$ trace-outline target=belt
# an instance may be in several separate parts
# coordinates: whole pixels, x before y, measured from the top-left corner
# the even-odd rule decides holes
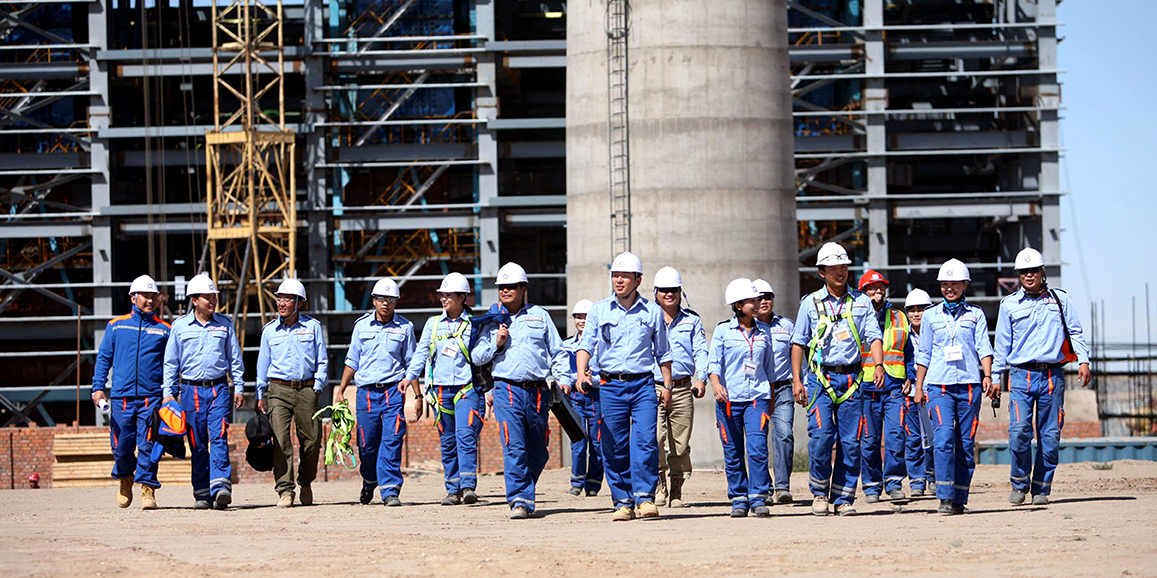
[[[823,369],[828,372],[846,374],[860,373],[862,369],[862,365],[858,363],[842,365],[824,365]]]
[[[607,381],[620,381],[625,382],[636,381],[648,377],[653,377],[653,374],[649,372],[637,373],[613,373],[600,371],[599,373],[600,379]]]
[[[381,383],[369,384],[362,386],[357,387],[370,388],[387,388],[396,387],[399,382],[396,382],[389,383]]]
[[[672,379],[672,387],[680,387],[685,386],[690,384],[692,380],[692,376],[688,376],[680,379]],[[662,380],[657,380],[655,385],[661,387],[664,385]]]
[[[783,387],[792,386],[794,381],[791,379],[786,379],[784,380],[780,380],[773,383],[773,389],[778,389]]]
[[[545,380],[515,381],[497,377],[493,377],[497,381],[501,381],[509,385],[527,389],[539,389],[545,387]]]
[[[269,378],[269,383],[289,387],[295,389],[312,388],[313,384],[313,380],[299,380],[297,381],[285,380],[277,378]]]
[[[1042,371],[1059,369],[1063,368],[1064,364],[1059,363],[1030,362],[1032,363],[1014,364],[1014,367],[1026,370]]]
[[[227,379],[225,376],[210,380],[202,380],[204,381],[180,379],[179,384],[184,385],[202,387],[211,387],[226,383]]]

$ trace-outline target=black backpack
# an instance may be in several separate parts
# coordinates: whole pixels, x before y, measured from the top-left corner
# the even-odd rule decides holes
[[[246,423],[246,436],[249,443],[246,453],[246,460],[254,470],[263,472],[273,470],[274,442],[271,424],[266,414],[259,412]]]

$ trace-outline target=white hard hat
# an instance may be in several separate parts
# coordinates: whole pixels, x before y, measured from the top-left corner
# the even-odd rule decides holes
[[[948,281],[970,281],[970,275],[968,267],[962,262],[956,259],[950,259],[943,264],[939,270],[937,281],[943,282]]]
[[[383,278],[376,282],[371,292],[371,296],[381,296],[399,298],[400,294],[397,283],[391,279],[387,278]]]
[[[917,306],[931,306],[932,304],[929,294],[923,290],[918,288],[911,291],[906,298],[904,307],[907,308]]]
[[[571,316],[579,315],[583,315],[588,314],[590,310],[594,303],[588,299],[582,299],[575,304],[572,310]]]
[[[157,285],[154,279],[147,275],[142,275],[133,280],[130,287],[129,292],[130,295],[137,293],[159,293]]]
[[[774,291],[770,283],[760,278],[753,280],[752,285],[755,290],[762,295],[763,294],[770,294],[774,295]]]
[[[1044,266],[1044,262],[1042,254],[1034,248],[1025,248],[1017,254],[1015,261],[1015,270],[1039,268]]]
[[[658,270],[654,277],[653,288],[682,288],[682,279],[680,273],[672,267],[667,266]]]
[[[189,297],[202,294],[215,294],[219,293],[212,280],[207,274],[202,273],[190,279],[186,286],[186,295]]]
[[[821,247],[818,253],[817,262],[817,266],[825,266],[848,265],[852,263],[843,247],[837,243],[832,242],[828,242]]]
[[[304,300],[306,297],[306,290],[303,284],[299,281],[295,279],[285,279],[279,286],[276,292],[279,295],[292,295]]]
[[[453,272],[444,277],[437,291],[439,293],[471,293],[471,287],[469,282],[465,276],[457,272]]]
[[[499,269],[496,280],[496,285],[510,285],[528,282],[527,276],[525,270],[518,264],[511,262],[505,264]]]
[[[620,254],[613,259],[611,266],[611,272],[624,272],[642,274],[643,272],[642,263],[638,256],[628,251]]]
[[[760,297],[760,293],[753,287],[752,281],[748,278],[737,278],[729,283],[725,291],[725,298],[726,304],[730,305],[748,299]]]

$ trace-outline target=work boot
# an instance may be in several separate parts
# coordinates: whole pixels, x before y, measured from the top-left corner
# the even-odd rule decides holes
[[[585,494],[586,497],[597,497],[599,491],[595,490],[587,490]]]
[[[668,490],[665,476],[659,476],[655,497],[655,505],[666,505]]]
[[[954,515],[954,506],[951,500],[942,499],[938,509],[938,513],[942,515]]]
[[[1049,505],[1049,500],[1048,496],[1044,495],[1034,495],[1032,498],[1032,505]]]
[[[900,500],[905,499],[905,495],[902,489],[896,489],[889,492],[889,496],[891,500]]]
[[[756,517],[765,518],[770,516],[770,510],[768,506],[760,504],[754,507],[752,511]]]
[[[789,491],[783,490],[777,490],[775,493],[774,502],[777,504],[790,504],[794,502],[793,497]]]
[[[1026,494],[1023,490],[1012,489],[1009,495],[1009,501],[1011,505],[1021,505],[1025,502]]]
[[[828,515],[828,500],[826,496],[813,496],[812,513],[817,516],[824,516]]]
[[[914,497],[923,497],[925,494],[925,489],[921,488],[913,488],[911,491],[911,496]]]
[[[359,502],[364,505],[369,504],[373,499],[374,488],[370,487],[363,486],[361,490],[359,498]]]
[[[612,521],[629,521],[635,518],[635,510],[629,506],[620,506],[615,511],[612,518]]]
[[[569,494],[573,496],[580,496],[582,493],[582,488],[580,487],[572,486],[569,490]]]
[[[295,497],[293,492],[285,492],[280,495],[278,502],[277,501],[276,507],[281,508],[288,508],[293,507]]]
[[[509,519],[516,520],[526,519],[529,518],[529,513],[527,509],[521,506],[519,506],[512,509],[509,516]]]
[[[223,489],[218,491],[214,498],[214,508],[218,510],[226,510],[231,503],[231,493],[228,489]]]
[[[196,500],[193,506],[193,510],[208,510],[212,508],[210,501],[206,500]]]
[[[142,510],[153,510],[157,509],[157,505],[155,497],[155,488],[146,485],[142,485],[141,490],[141,496]]]
[[[311,506],[313,503],[313,498],[312,489],[310,484],[302,484],[299,488],[299,492],[298,499],[301,506]]]
[[[729,515],[732,518],[743,518],[748,516],[748,509],[743,506],[738,505],[734,506]]]
[[[967,508],[964,504],[957,504],[953,503],[952,510],[953,515],[959,515],[966,514],[971,512],[971,510]]]
[[[478,496],[473,488],[468,488],[463,491],[462,500],[463,504],[474,504],[478,502]]]
[[[670,480],[668,506],[672,508],[682,508],[686,506],[682,499],[682,487],[685,480],[681,477],[672,477]]]
[[[642,503],[637,506],[637,515],[641,518],[655,518],[659,517],[659,512],[655,503],[647,501]]]
[[[389,496],[383,499],[384,505],[391,507],[397,507],[402,505],[402,504],[398,496]]]
[[[852,504],[841,504],[835,506],[835,511],[837,515],[842,517],[847,516],[855,516],[857,512]]]
[[[133,499],[132,495],[133,477],[129,476],[130,477],[123,477],[118,479],[119,485],[117,500],[118,506],[121,508],[128,508],[131,504]]]
[[[441,502],[441,506],[448,506],[459,505],[461,502],[461,498],[459,494],[448,494]]]
[[[866,494],[866,498],[865,502],[871,504],[880,502],[880,494]]]

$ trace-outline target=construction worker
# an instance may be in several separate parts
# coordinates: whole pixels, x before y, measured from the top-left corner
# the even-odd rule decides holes
[[[791,349],[791,338],[795,325],[792,320],[774,313],[774,291],[770,283],[762,279],[756,279],[751,283],[760,296],[756,317],[759,321],[768,325],[771,334],[773,355],[775,359],[775,373],[770,376],[772,391],[772,404],[770,440],[774,495],[772,503],[789,504],[794,501],[790,491],[790,476],[793,467],[794,453],[794,402],[792,388]]]
[[[475,388],[470,353],[467,346],[471,338],[470,309],[466,301],[472,290],[466,276],[455,272],[444,277],[437,291],[444,312],[426,321],[415,354],[409,363],[402,389],[416,383],[425,370],[425,398],[433,408],[435,422],[439,431],[441,457],[444,470],[444,482],[447,494],[441,503],[445,506],[476,503],[479,499],[476,493],[478,472],[478,436],[482,428],[484,408],[481,404],[482,397]]]
[[[587,325],[576,358],[577,376],[576,387],[583,393],[590,391],[592,377],[586,374],[591,356],[597,359],[600,383],[601,439],[605,468],[615,510],[612,521],[625,521],[640,517],[657,517],[659,513],[654,501],[658,474],[657,418],[659,405],[669,409],[671,398],[671,355],[666,326],[661,309],[639,295],[637,290],[642,281],[642,262],[635,254],[624,252],[615,257],[611,265],[612,296],[596,303],[588,314]],[[653,368],[658,363],[664,385],[659,395],[655,396]]]
[[[131,283],[129,293],[132,304],[132,312],[109,320],[96,357],[91,394],[94,404],[110,409],[110,441],[114,458],[112,475],[119,483],[117,502],[119,507],[126,508],[132,504],[132,487],[134,483],[140,484],[142,509],[156,509],[155,490],[161,486],[156,474],[160,452],[154,453],[153,442],[148,435],[147,420],[154,407],[160,403],[164,353],[170,332],[170,324],[162,321],[157,312],[161,302],[156,282],[147,275],[141,275]],[[111,386],[107,392],[110,368],[112,372]]]
[[[770,328],[755,318],[761,297],[748,278],[738,278],[729,283],[725,291],[725,301],[735,314],[734,318],[719,323],[714,330],[708,362],[708,371],[716,403],[716,416],[725,457],[725,467],[732,518],[746,517],[750,509],[758,518],[770,516],[768,505],[770,482],[768,463],[767,431],[770,419],[771,379],[777,369]],[[750,471],[744,462],[745,452]]]
[[[1073,359],[1079,362],[1078,377],[1081,387],[1087,387],[1090,380],[1089,352],[1077,314],[1066,291],[1048,288],[1041,252],[1027,247],[1016,256],[1015,264],[1021,288],[1000,302],[995,338],[993,374],[998,385],[1002,373],[1007,371],[1010,397],[1009,445],[1011,458],[1011,483],[1010,504],[1017,505],[1024,503],[1026,495],[1031,493],[1033,505],[1047,505],[1059,456],[1060,433],[1063,426],[1065,384],[1064,365]],[[1035,411],[1038,447],[1034,461],[1032,453]]]
[[[655,504],[661,506],[666,504],[669,496],[671,507],[683,507],[682,486],[691,475],[690,443],[694,412],[694,399],[702,397],[706,390],[708,348],[701,320],[697,313],[682,306],[682,279],[680,273],[672,267],[664,267],[656,272],[654,279],[655,303],[662,309],[671,355],[671,380],[672,386],[670,408],[658,408],[658,429],[659,473]],[[656,364],[653,373],[657,395],[662,392],[663,381],[660,369]]]
[[[554,323],[547,311],[526,301],[528,282],[525,270],[516,263],[507,263],[500,268],[496,280],[500,305],[492,311],[510,315],[510,322],[482,332],[472,353],[477,364],[493,363],[494,389],[489,396],[503,443],[504,478],[511,519],[527,519],[535,512],[535,485],[549,457],[549,430],[547,425],[550,405],[550,392],[545,381],[551,374],[551,363],[561,350],[561,341]]]
[[[218,301],[218,291],[208,275],[202,273],[189,280],[185,290],[192,310],[173,322],[164,358],[163,402],[168,402],[178,395],[187,420],[191,453],[191,474],[194,498],[194,509],[226,509],[231,502],[231,469],[227,432],[232,410],[241,406],[243,400],[244,372],[242,354],[232,322],[228,316],[215,312]],[[229,381],[233,383],[233,397],[229,395]]]
[[[916,404],[914,400],[916,388],[911,387],[904,399],[902,420],[905,438],[904,451],[906,470],[910,485],[911,495],[915,497],[923,497],[930,482],[934,482],[933,456],[931,450],[931,430],[924,404]],[[913,379],[916,373],[914,352],[918,346],[922,322],[923,310],[932,305],[930,297],[926,291],[916,288],[909,293],[905,301],[905,309],[911,328],[910,333],[913,355],[908,361],[908,370],[909,380]]]
[[[419,419],[424,411],[417,382],[405,383],[405,372],[415,352],[415,340],[412,322],[394,311],[400,293],[397,283],[388,278],[377,280],[371,292],[374,310],[360,317],[354,324],[340,385],[334,392],[334,405],[345,400],[344,393],[351,380],[357,386],[355,407],[361,472],[363,483],[359,498],[361,504],[370,504],[377,488],[384,505],[394,507],[402,505],[399,497],[403,482],[401,471],[402,448],[407,426],[405,416],[406,387],[410,387],[414,394],[414,410]]]
[[[917,375],[915,402],[920,405],[927,395],[929,414],[934,430],[936,496],[940,501],[939,514],[956,515],[966,513],[971,481],[975,465],[973,453],[982,391],[991,398],[999,396],[999,386],[994,386],[991,378],[992,348],[988,338],[986,317],[981,309],[965,302],[965,292],[970,282],[969,270],[965,264],[953,258],[941,265],[937,278],[945,301],[924,311],[916,357]]]
[[[585,423],[585,439],[571,442],[572,469],[570,495],[578,496],[584,493],[588,497],[595,497],[601,488],[604,469],[599,437],[598,387],[594,387],[586,395],[573,389],[569,395],[575,409],[582,417]],[[587,314],[593,304],[590,300],[582,299],[575,304],[572,310],[572,317],[576,330],[576,334],[562,341],[560,350],[554,361],[553,372],[563,386],[571,387],[576,380],[575,354],[584,331]]]
[[[286,279],[279,286],[276,293],[277,317],[265,325],[262,331],[258,356],[256,402],[258,412],[268,411],[275,442],[273,465],[275,489],[279,496],[277,508],[293,507],[296,497],[304,507],[313,504],[311,483],[316,477],[320,444],[320,420],[314,417],[318,404],[318,396],[327,383],[328,357],[324,330],[319,321],[301,312],[307,299],[305,286],[297,279]],[[290,424],[295,425],[299,443],[300,465],[295,486],[293,444]],[[295,493],[295,487],[299,487],[300,494]]]
[[[905,383],[910,387],[915,375],[908,376],[908,362],[913,360],[912,342],[910,338],[911,329],[905,314],[887,299],[888,280],[877,271],[869,269],[859,279],[858,288],[871,299],[883,336],[884,384],[876,388],[874,379],[875,369],[871,364],[871,352],[866,348],[862,351],[863,373],[861,388],[865,426],[861,439],[862,465],[861,474],[867,504],[879,502],[883,491],[893,500],[906,498],[901,485],[905,477],[903,415]],[[881,441],[884,447],[881,465]]]
[[[862,410],[859,389],[862,361],[861,350],[867,345],[873,365],[880,367],[883,361],[880,327],[869,297],[848,287],[848,266],[851,262],[844,248],[838,244],[829,242],[820,247],[817,260],[818,271],[825,284],[823,288],[802,298],[792,339],[793,393],[796,401],[807,408],[809,439],[810,487],[813,496],[812,513],[818,516],[827,516],[829,502],[838,516],[855,515],[854,500],[861,466],[860,433]],[[881,370],[873,375],[874,386],[882,387],[885,373]],[[806,355],[809,370],[805,389],[803,361]]]

